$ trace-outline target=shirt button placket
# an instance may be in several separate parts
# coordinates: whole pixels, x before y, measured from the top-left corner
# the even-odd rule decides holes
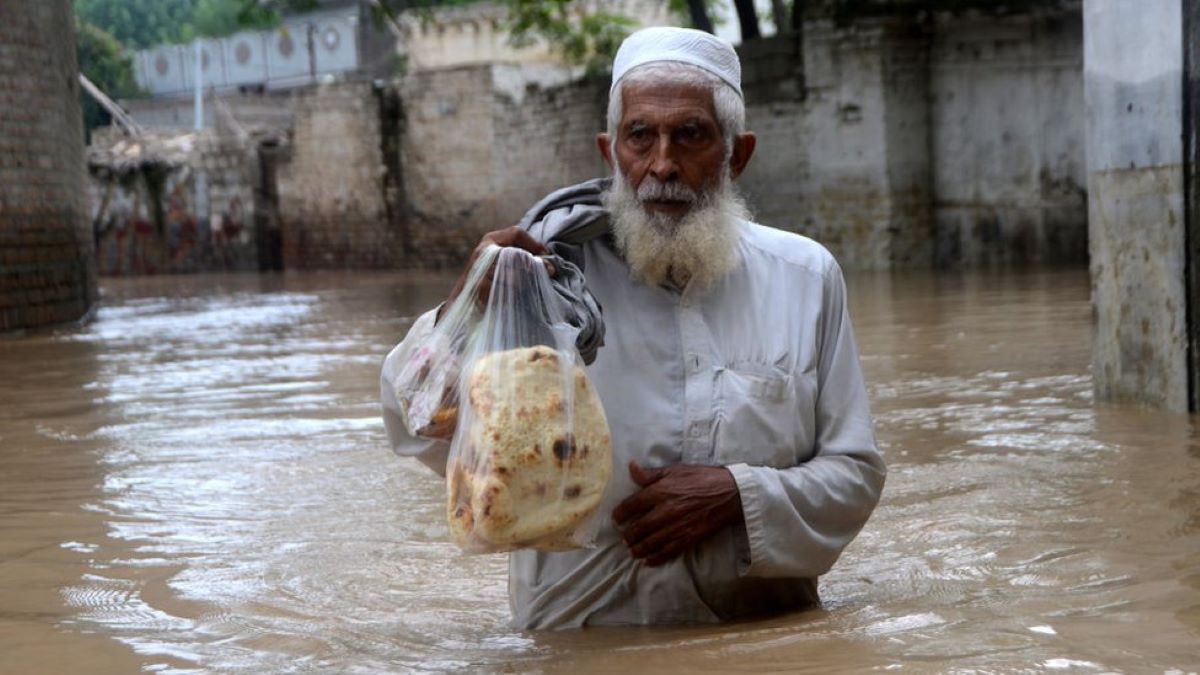
[[[705,369],[708,360],[704,353],[709,342],[708,331],[701,314],[687,298],[681,300],[678,314],[684,370],[684,427],[683,455],[684,461],[690,463],[708,463],[711,459],[707,439],[712,412],[711,389],[711,378],[706,376]]]

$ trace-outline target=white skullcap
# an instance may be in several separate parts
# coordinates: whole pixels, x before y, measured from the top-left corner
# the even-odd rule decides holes
[[[642,29],[628,36],[622,43],[614,59],[610,96],[621,79],[635,67],[654,62],[679,62],[693,65],[712,73],[731,86],[741,96],[741,68],[738,56],[730,44],[705,31],[674,27],[661,26]]]

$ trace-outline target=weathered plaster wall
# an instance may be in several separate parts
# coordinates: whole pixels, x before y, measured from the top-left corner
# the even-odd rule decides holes
[[[301,269],[326,268],[387,268],[395,263],[401,243],[386,200],[387,168],[384,155],[380,92],[367,82],[322,85],[298,95],[289,157],[278,168],[279,219],[285,268]]]
[[[1145,0],[1136,4],[1114,0],[1091,0],[1084,7],[1090,250],[1096,332],[1092,350],[1096,397],[1103,400],[1135,400],[1180,411],[1187,410],[1187,377],[1184,273],[1182,107],[1183,43],[1180,0]]]
[[[512,225],[535,201],[553,189],[603,174],[603,165],[591,139],[602,129],[606,89],[587,82],[548,88],[526,87],[521,66],[500,64],[418,72],[406,79],[401,93],[405,117],[400,152],[413,247],[422,253],[417,262],[424,265],[459,265],[484,232]]]
[[[6,0],[0,3],[0,332],[77,319],[85,314],[97,297],[92,237],[84,199],[84,152],[71,4],[65,0]]]
[[[928,118],[925,96],[927,73],[924,39],[891,22],[873,22],[848,29],[838,29],[826,24],[810,24],[805,36],[802,90],[794,86],[798,77],[787,68],[797,60],[783,48],[770,52],[774,59],[766,60],[759,45],[748,56],[743,48],[748,128],[759,136],[758,150],[740,183],[761,223],[811,236],[829,248],[846,267],[881,269],[927,266],[930,261]],[[785,44],[780,37],[766,43]]]
[[[1001,263],[1084,263],[1087,258],[1082,47],[1082,19],[1078,11],[982,18],[941,19],[933,32],[930,61],[931,138],[937,263],[942,266],[973,266]]]

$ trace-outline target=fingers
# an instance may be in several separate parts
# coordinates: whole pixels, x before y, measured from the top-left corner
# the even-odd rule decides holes
[[[632,541],[627,538],[626,542],[631,554],[635,558],[645,558],[651,555],[658,554],[665,550],[669,544],[677,539],[669,529],[659,529],[647,532],[647,536]],[[627,531],[627,535],[632,532]]]
[[[516,226],[507,229],[507,231],[512,233],[512,239],[509,245],[521,248],[535,255],[544,255],[549,252],[545,245],[536,239],[526,231]]]
[[[485,235],[485,239],[499,246],[520,248],[529,252],[534,255],[543,255],[548,253],[547,247],[517,225]]]
[[[629,463],[629,471],[631,479],[637,484],[642,487],[646,487],[661,479],[665,473],[665,468],[659,468],[645,469],[634,460]]]
[[[629,462],[630,478],[642,488],[637,493],[623,501],[614,512],[614,519],[622,529],[622,536],[633,557],[653,566],[667,563],[699,544],[722,528],[741,518],[741,503],[732,474],[722,467],[682,465],[647,469],[635,462]]]
[[[664,513],[659,517],[663,509],[655,509],[651,512],[636,520],[625,530],[625,542],[633,558],[644,560],[648,566],[657,566],[669,562],[701,542],[708,534],[704,528],[684,518],[671,517]]]
[[[641,516],[653,508],[657,502],[661,501],[662,497],[652,492],[643,489],[621,502],[613,511],[613,518],[618,525],[622,525],[631,520]],[[631,461],[629,465],[630,476],[638,485],[644,488],[660,480],[666,469],[644,469],[635,461]]]
[[[642,490],[622,501],[613,511],[613,518],[617,525],[623,525],[632,520],[641,516],[652,509],[656,501],[654,496]]]
[[[647,566],[654,567],[660,566],[674,560],[691,547],[691,543],[684,543],[679,540],[674,540],[669,542],[657,552],[646,556],[645,561]]]
[[[545,255],[549,253],[547,247],[517,225],[485,234],[473,251],[450,294],[447,299],[447,304],[452,303],[461,293],[472,268],[484,250],[491,245],[520,248],[534,255]],[[486,302],[487,292],[490,288],[491,271],[481,282],[477,297]],[[555,276],[557,271],[552,264],[546,261],[546,267],[551,276]],[[440,320],[443,311],[439,311],[436,319]]]

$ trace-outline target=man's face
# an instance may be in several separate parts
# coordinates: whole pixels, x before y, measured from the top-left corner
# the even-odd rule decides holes
[[[649,176],[662,184],[684,185],[695,195],[704,194],[718,182],[727,157],[710,90],[698,86],[682,84],[628,85],[622,91],[623,115],[617,134],[614,160],[635,192]],[[673,219],[685,216],[694,204],[683,199],[674,199],[667,195],[642,201],[642,206],[647,212]]]

